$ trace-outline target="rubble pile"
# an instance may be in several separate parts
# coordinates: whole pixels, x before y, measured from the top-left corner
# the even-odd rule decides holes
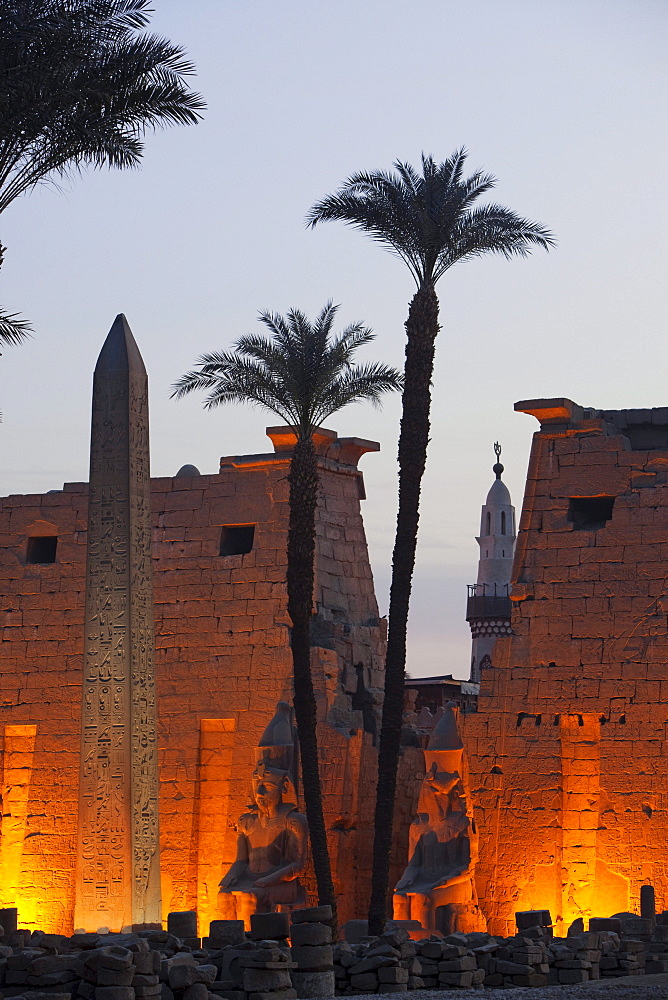
[[[377,993],[397,993],[420,989],[451,989],[531,987],[585,983],[591,980],[668,972],[668,913],[652,919],[627,915],[604,919],[591,918],[587,932],[578,920],[565,938],[554,937],[547,912],[541,910],[517,914],[518,931],[514,937],[500,938],[481,932],[412,940],[406,928],[396,924],[378,938],[360,937],[360,926],[350,941],[332,942],[331,913],[329,906],[292,911],[292,924],[285,913],[254,914],[248,935],[241,921],[212,921],[208,937],[196,938],[195,914],[172,914],[167,931],[149,930],[130,934],[80,933],[70,937],[20,930],[0,934],[0,999],[11,1000],[302,1000]]]

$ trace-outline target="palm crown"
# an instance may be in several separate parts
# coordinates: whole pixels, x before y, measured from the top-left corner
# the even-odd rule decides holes
[[[143,150],[141,135],[148,128],[164,124],[187,124],[197,122],[205,102],[187,89],[182,78],[194,71],[181,48],[156,35],[136,34],[149,22],[149,0],[0,0],[0,212],[14,199],[52,173],[86,165],[123,167],[136,166]]]
[[[138,165],[144,148],[141,138],[145,130],[163,124],[195,124],[205,104],[199,95],[187,89],[183,78],[194,71],[181,48],[156,35],[138,34],[149,22],[150,0],[0,0],[0,213],[18,197],[51,176],[60,176],[87,165],[126,168]],[[0,343],[17,344],[29,334],[31,324],[0,308]]]
[[[495,186],[497,180],[490,174],[477,171],[467,178],[462,177],[467,151],[462,147],[440,165],[430,156],[422,154],[422,174],[409,163],[394,162],[395,173],[377,171],[356,173],[348,178],[337,193],[326,197],[312,207],[307,217],[308,226],[313,226],[322,221],[343,221],[364,232],[399,256],[408,266],[418,285],[436,282],[453,264],[488,252],[499,253],[508,258],[514,255],[526,256],[532,245],[547,248],[555,243],[548,230],[496,204],[474,207],[475,200]]]
[[[366,400],[376,404],[384,393],[401,387],[401,375],[394,369],[378,363],[353,364],[353,356],[358,349],[375,338],[372,331],[360,323],[350,325],[337,335],[333,335],[332,328],[338,307],[328,302],[313,323],[300,311],[292,308],[285,317],[269,312],[261,312],[259,318],[271,333],[272,337],[250,334],[238,338],[230,352],[204,354],[196,361],[199,368],[186,374],[174,384],[172,396],[179,398],[195,390],[207,390],[204,406],[208,408],[230,402],[244,402],[265,407],[296,428],[300,439],[309,438],[313,431],[331,415],[349,403]]]

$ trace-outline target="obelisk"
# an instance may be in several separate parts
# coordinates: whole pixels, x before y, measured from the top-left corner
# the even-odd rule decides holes
[[[159,854],[158,789],[151,540],[148,414],[148,380],[142,359],[125,316],[117,317],[98,357],[93,386],[84,636],[84,654],[75,928],[93,931],[105,926],[114,931],[134,926],[161,923]]]

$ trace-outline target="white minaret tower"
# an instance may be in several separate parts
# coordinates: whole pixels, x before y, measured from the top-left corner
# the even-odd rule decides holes
[[[472,633],[471,681],[479,682],[483,666],[490,664],[495,640],[500,635],[510,634],[511,606],[509,592],[516,535],[515,512],[508,489],[501,479],[504,468],[500,461],[501,448],[497,441],[494,446],[497,461],[493,467],[496,478],[489,491],[481,513],[480,535],[476,539],[480,548],[477,583],[468,587],[467,616]]]

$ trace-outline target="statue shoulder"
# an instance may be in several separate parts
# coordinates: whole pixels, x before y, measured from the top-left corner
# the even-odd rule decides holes
[[[251,811],[241,815],[237,823],[237,832],[245,834],[251,832],[255,827],[257,823],[258,815],[256,812]]]
[[[286,816],[286,825],[295,832],[304,830],[308,830],[308,822],[306,816],[293,807]]]

